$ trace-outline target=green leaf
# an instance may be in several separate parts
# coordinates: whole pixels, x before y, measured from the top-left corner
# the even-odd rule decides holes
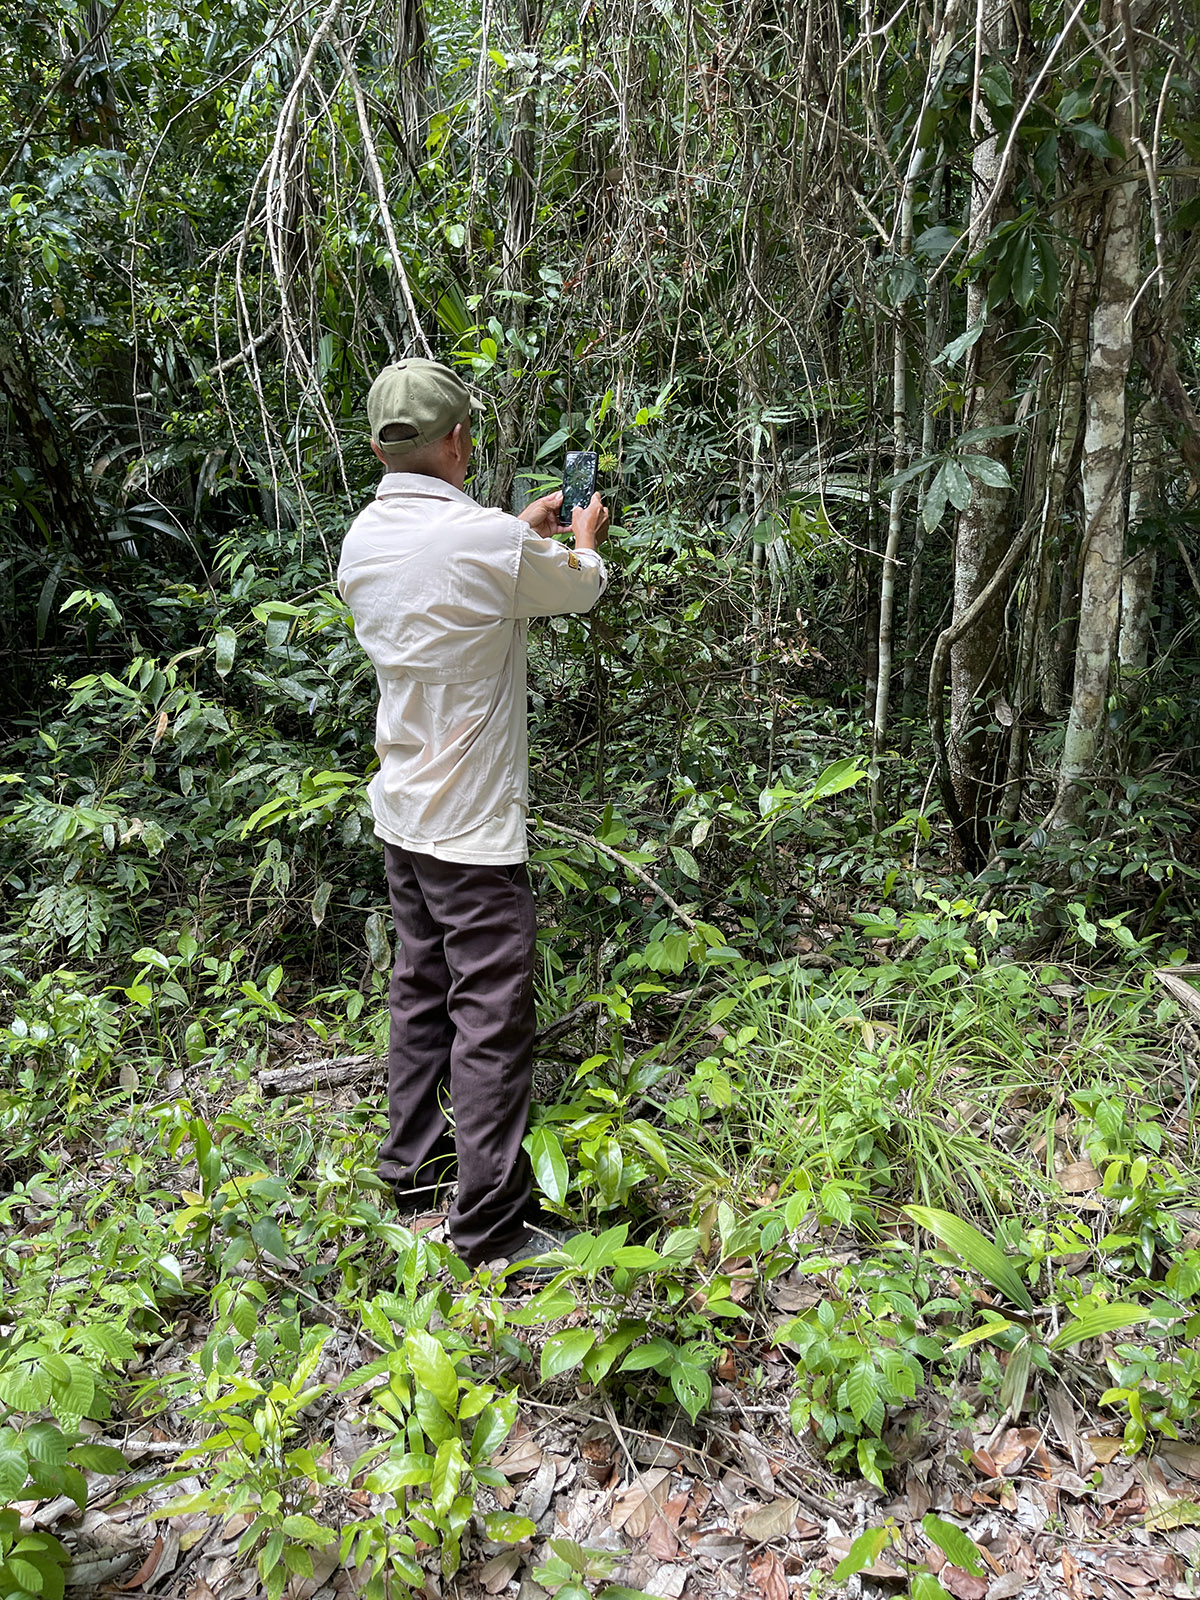
[[[676,1397],[694,1423],[699,1413],[710,1400],[712,1386],[709,1372],[695,1362],[681,1358],[669,1371],[670,1385]]]
[[[223,680],[232,668],[236,654],[237,638],[233,630],[226,628],[220,628],[217,633],[214,642],[216,671]]]
[[[835,761],[825,769],[805,796],[803,802],[806,808],[816,802],[855,786],[867,774],[854,757],[847,757]]]
[[[17,1436],[10,1428],[0,1429],[0,1502],[8,1502],[18,1498],[28,1476],[25,1452],[20,1448]]]
[[[1015,1304],[1027,1312],[1033,1312],[1033,1302],[1028,1289],[1012,1264],[997,1246],[972,1225],[949,1213],[933,1208],[917,1205],[909,1205],[902,1208],[917,1224],[931,1233],[994,1287],[1000,1290]]]
[[[369,1476],[367,1482],[373,1493],[392,1493],[399,1488],[419,1486],[429,1483],[433,1472],[434,1458],[426,1453],[407,1453],[390,1458],[379,1464]]]
[[[454,1366],[443,1347],[431,1333],[414,1329],[406,1336],[404,1346],[413,1377],[438,1403],[449,1416],[457,1413],[459,1385]]]
[[[559,450],[566,442],[569,437],[569,431],[567,427],[562,427],[549,437],[535,454],[535,461],[539,461]]]
[[[950,501],[959,511],[964,510],[970,505],[972,492],[970,480],[960,464],[952,459],[948,459],[944,466],[947,494]]]
[[[387,970],[392,964],[391,948],[385,918],[379,912],[373,912],[365,919],[364,935],[367,948],[374,970],[382,972]]]
[[[964,470],[973,478],[989,487],[1002,488],[1011,488],[1011,477],[1004,463],[991,457],[973,453],[959,455],[959,461]]]
[[[561,1204],[566,1197],[569,1175],[567,1163],[559,1140],[550,1128],[543,1125],[532,1132],[525,1142],[539,1187],[553,1202]]]
[[[1142,1306],[1132,1303],[1113,1302],[1090,1308],[1074,1320],[1066,1324],[1050,1342],[1050,1349],[1057,1352],[1106,1333],[1152,1320],[1152,1313]]]
[[[596,1340],[595,1330],[586,1328],[574,1328],[551,1336],[543,1347],[540,1365],[542,1379],[548,1379],[556,1376],[579,1365]]]
[[[847,1403],[854,1419],[860,1423],[869,1415],[878,1398],[878,1386],[874,1370],[869,1362],[863,1361],[852,1367],[845,1380],[845,1390]]]
[[[257,1248],[281,1263],[287,1260],[288,1251],[282,1233],[277,1223],[271,1217],[261,1216],[250,1225],[250,1235]]]
[[[469,1455],[472,1466],[487,1460],[495,1453],[510,1431],[515,1417],[515,1398],[506,1396],[502,1401],[485,1405],[479,1414],[472,1436]]]
[[[602,1382],[615,1363],[645,1330],[645,1321],[638,1320],[622,1324],[586,1354],[583,1363],[585,1374],[594,1385]]]
[[[832,1576],[835,1583],[843,1583],[872,1565],[891,1541],[891,1530],[885,1526],[866,1530],[855,1539],[846,1555],[834,1569]]]
[[[31,1461],[44,1465],[62,1467],[67,1461],[68,1441],[60,1429],[51,1422],[39,1422],[24,1429],[21,1435],[21,1441]]]
[[[945,363],[952,363],[961,359],[973,346],[978,340],[983,332],[984,322],[980,319],[968,327],[965,332],[948,343],[938,355],[933,358],[931,365],[936,366]]]
[[[430,1479],[431,1496],[435,1510],[442,1516],[447,1515],[458,1492],[462,1477],[464,1461],[461,1437],[454,1436],[444,1441],[438,1446]]]
[[[946,463],[943,463],[929,486],[925,496],[922,508],[922,519],[927,532],[932,532],[940,523],[944,514],[947,498]]]
[[[518,1543],[533,1536],[536,1531],[536,1524],[528,1518],[503,1511],[495,1511],[485,1514],[483,1521],[486,1537],[497,1542]]]
[[[923,1518],[921,1526],[926,1535],[951,1563],[978,1577],[983,1575],[984,1567],[978,1548],[968,1535],[954,1525],[929,1511]]]

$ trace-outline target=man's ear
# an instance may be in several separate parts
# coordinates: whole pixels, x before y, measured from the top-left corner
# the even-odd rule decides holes
[[[385,468],[389,468],[389,461],[387,455],[376,442],[372,439],[371,447],[378,460],[383,464]]]

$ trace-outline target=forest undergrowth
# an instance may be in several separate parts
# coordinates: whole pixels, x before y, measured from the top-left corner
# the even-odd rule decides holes
[[[793,668],[758,662],[755,719],[745,714],[745,638],[711,592],[685,625],[663,632],[644,592],[695,582],[698,542],[642,543],[634,526],[623,541],[618,611],[597,623],[552,622],[533,638],[534,869],[543,926],[537,1108],[527,1144],[544,1204],[577,1229],[546,1284],[458,1262],[435,1215],[402,1218],[372,1169],[380,1129],[389,927],[362,789],[371,689],[318,559],[270,534],[226,552],[210,590],[166,584],[134,624],[74,595],[110,665],[63,677],[60,708],[28,728],[2,832],[8,888],[0,1334],[0,1572],[9,1593],[59,1598],[67,1581],[226,1596],[455,1593],[680,1594],[682,1574],[724,1592],[838,1589],[858,1573],[918,1595],[1014,1594],[1048,1563],[1102,1559],[1185,1594],[1199,1518],[1200,1242],[1193,1021],[1180,1001],[1190,874],[1179,801],[1147,777],[1095,802],[1105,825],[1039,842],[1030,826],[980,879],[949,867],[939,811],[921,804],[918,757],[894,758],[886,824],[865,803],[870,732]]]

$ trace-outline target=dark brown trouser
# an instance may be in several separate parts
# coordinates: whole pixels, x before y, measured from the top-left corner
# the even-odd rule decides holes
[[[525,866],[483,866],[447,862],[384,843],[385,865],[399,945],[390,986],[389,1134],[379,1153],[379,1175],[400,1188],[418,1188],[447,1178],[457,1160],[459,1193],[447,1221],[458,1254],[471,1266],[521,1248],[531,1197],[530,1165],[521,1145],[529,1117],[535,1025],[533,977],[536,931],[533,899]],[[447,1101],[454,1119],[452,1136],[446,1112]]]

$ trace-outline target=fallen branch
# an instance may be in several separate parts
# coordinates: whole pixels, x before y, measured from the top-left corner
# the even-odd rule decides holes
[[[258,1081],[265,1094],[274,1096],[301,1093],[313,1090],[330,1090],[357,1083],[380,1079],[386,1066],[386,1058],[371,1054],[356,1054],[311,1060],[285,1067],[262,1070],[258,1075]],[[599,1001],[587,1000],[540,1029],[535,1036],[535,1053],[544,1053],[576,1029],[598,1009]]]

